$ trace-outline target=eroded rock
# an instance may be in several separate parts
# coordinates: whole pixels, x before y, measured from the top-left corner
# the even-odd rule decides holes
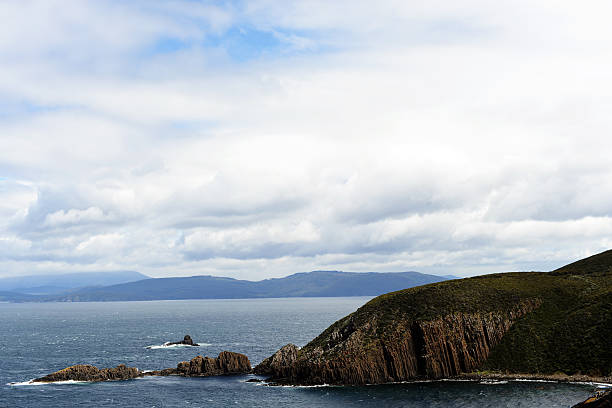
[[[271,376],[271,382],[311,385],[316,384],[374,384],[425,378],[432,379],[449,377],[474,370],[484,362],[492,349],[502,338],[516,320],[538,307],[542,304],[537,300],[522,301],[507,312],[473,313],[454,313],[429,320],[409,320],[397,319],[381,333],[381,326],[376,318],[356,326],[352,320],[328,333],[325,342],[301,351],[295,357],[287,350],[283,353],[279,351],[256,367],[257,371]]]
[[[177,367],[154,371],[141,372],[136,368],[127,366],[123,364],[119,365],[115,368],[109,368],[99,369],[92,365],[74,365],[34,380],[33,382],[83,381],[94,382],[116,380],[125,380],[147,376],[168,376],[172,375],[187,376],[211,376],[241,374],[251,373],[251,366],[248,357],[243,354],[228,351],[222,351],[217,358],[197,356],[190,361],[185,361],[178,363]]]
[[[172,369],[168,369],[150,372],[144,375],[155,375],[164,376],[169,375],[192,376],[209,376],[226,375],[245,374],[251,372],[251,365],[247,356],[243,354],[227,351],[223,351],[216,358],[197,356],[189,361],[179,362],[176,368]]]
[[[612,391],[608,390],[609,391],[600,391],[595,395],[580,403],[573,406],[572,408],[612,408]]]
[[[195,346],[199,346],[199,344],[193,342],[192,337],[191,339],[190,335],[185,335],[183,340],[182,341],[174,342],[170,342],[166,344],[169,345],[184,345]]]
[[[114,380],[124,380],[136,378],[141,374],[137,368],[129,367],[123,364],[121,364],[114,368],[107,368],[99,369],[92,365],[74,365],[34,380],[32,382],[46,382],[69,381],[87,381],[94,382]]]
[[[280,349],[274,354],[264,360],[253,369],[254,373],[262,375],[273,375],[279,377],[281,377],[290,372],[292,364],[297,360],[299,348],[293,344],[287,344]]]

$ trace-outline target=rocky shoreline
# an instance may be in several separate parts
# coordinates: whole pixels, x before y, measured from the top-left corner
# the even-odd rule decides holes
[[[256,367],[254,372],[270,376],[273,382],[296,385],[313,385],[324,384],[347,385],[379,384],[424,379],[438,379],[454,377],[478,369],[487,358],[491,350],[517,320],[541,306],[539,299],[528,299],[518,302],[506,312],[472,313],[452,313],[432,319],[411,320],[399,318],[388,326],[381,322],[381,316],[374,314],[365,321],[357,322],[354,315],[349,315],[342,324],[337,323],[299,352],[295,345],[289,344],[283,347]],[[387,330],[386,336],[379,334]]]
[[[608,384],[612,385],[612,377],[591,376],[579,374],[575,375],[568,375],[560,373],[550,374],[534,373],[536,374],[518,373],[513,374],[509,373],[479,372],[474,372],[472,373],[464,373],[460,375],[452,377],[449,379],[466,380],[473,380],[477,381],[482,380],[513,380],[536,381],[570,382],[573,383],[595,383]]]
[[[580,403],[573,406],[572,408],[612,408],[612,391],[608,390],[609,391],[600,391],[595,394],[584,401]]]

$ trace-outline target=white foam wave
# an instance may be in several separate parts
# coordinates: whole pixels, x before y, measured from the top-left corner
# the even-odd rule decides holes
[[[508,381],[504,380],[484,380],[480,381],[480,384],[489,385],[493,385],[508,384]]]
[[[171,342],[167,342],[160,345],[150,345],[145,347],[148,349],[166,349],[177,348],[198,347],[203,347],[210,346],[213,344],[207,343],[199,343],[198,346],[193,345],[179,344],[171,344]]]
[[[277,384],[272,385],[276,387],[289,388],[340,388],[344,386],[329,384],[307,385],[288,385],[282,384],[284,385]],[[261,383],[257,383],[261,385],[265,385],[266,384]]]
[[[19,382],[15,382],[7,383],[8,386],[30,386],[53,385],[57,385],[80,384],[87,384],[91,382],[86,381],[82,381],[68,380],[64,381],[46,382],[36,382],[33,380],[28,380],[30,381]]]
[[[598,388],[606,389],[608,388],[612,388],[612,383],[591,382],[575,382],[575,384],[585,385],[594,386]]]

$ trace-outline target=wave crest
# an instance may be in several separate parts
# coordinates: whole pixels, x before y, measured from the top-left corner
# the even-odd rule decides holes
[[[199,343],[198,346],[193,345],[181,344],[171,344],[171,342],[166,342],[160,345],[150,345],[145,347],[148,349],[169,349],[174,348],[201,347],[210,346],[213,344],[207,343]]]

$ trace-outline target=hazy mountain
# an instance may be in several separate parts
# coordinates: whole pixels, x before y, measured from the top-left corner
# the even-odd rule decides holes
[[[23,302],[38,301],[39,299],[37,296],[20,293],[5,291],[0,291],[0,302]]]
[[[98,288],[87,288],[57,297],[52,297],[45,300],[70,301],[116,301],[139,300],[188,299],[255,298],[284,297],[351,296],[374,296],[384,293],[449,279],[444,277],[413,272],[385,273],[357,273],[334,271],[315,271],[294,274],[287,277],[260,281],[239,280],[225,277],[203,276],[149,279]]]
[[[39,295],[50,295],[59,294],[81,288],[95,286],[105,286],[130,282],[149,278],[150,277],[134,271],[108,271],[106,272],[90,272],[74,273],[54,275],[34,275],[5,278],[0,278],[0,291],[11,292],[15,292],[20,294]]]

